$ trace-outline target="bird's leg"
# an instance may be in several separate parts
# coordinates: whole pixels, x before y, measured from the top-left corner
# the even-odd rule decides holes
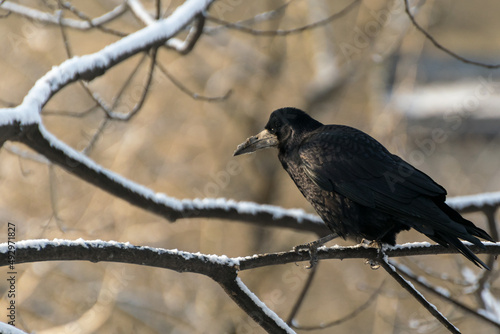
[[[298,253],[305,251],[309,252],[310,256],[310,266],[305,269],[310,269],[314,267],[318,261],[317,256],[317,249],[321,246],[327,242],[332,240],[338,237],[340,235],[333,233],[319,239],[305,244],[299,245],[294,247],[293,250]]]

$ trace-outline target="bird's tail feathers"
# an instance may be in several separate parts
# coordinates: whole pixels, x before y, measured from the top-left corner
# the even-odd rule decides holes
[[[455,236],[450,235],[446,234],[442,234],[437,232],[433,235],[426,235],[431,239],[444,246],[447,247],[451,246],[456,249],[469,260],[479,267],[482,267],[488,270],[492,270],[481,260],[466,246]],[[480,247],[485,248],[481,241],[473,237],[467,238],[467,240]]]
[[[487,232],[480,228],[474,225],[474,223],[468,220],[463,217],[456,211],[445,203],[439,201],[435,201],[435,204],[444,212],[445,212],[450,219],[459,224],[464,226],[468,233],[488,241],[495,242],[495,241]],[[476,243],[476,241],[465,238],[464,239],[469,241],[480,247],[485,247],[478,239]],[[462,238],[462,236],[459,237]]]

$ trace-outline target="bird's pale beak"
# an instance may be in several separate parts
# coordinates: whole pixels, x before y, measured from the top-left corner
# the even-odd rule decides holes
[[[263,130],[263,131],[256,135],[249,138],[244,142],[238,146],[233,155],[234,156],[243,154],[252,153],[258,150],[270,147],[276,147],[278,144],[278,140],[276,135],[272,134],[267,130]]]

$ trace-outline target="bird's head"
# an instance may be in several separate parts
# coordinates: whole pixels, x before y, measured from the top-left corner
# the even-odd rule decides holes
[[[306,131],[311,131],[322,125],[321,123],[315,120],[301,110],[294,108],[288,107],[275,110],[271,114],[268,122],[265,127],[265,129],[256,135],[249,138],[246,141],[239,145],[234,153],[234,156],[243,154],[252,153],[258,150],[271,147],[278,147],[286,143],[291,138]]]

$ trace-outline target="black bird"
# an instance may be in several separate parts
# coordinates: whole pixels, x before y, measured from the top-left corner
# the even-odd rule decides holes
[[[392,154],[379,142],[364,132],[345,125],[324,125],[297,108],[283,108],[274,111],[263,131],[238,146],[234,155],[250,153],[269,147],[278,147],[278,157],[281,163],[303,195],[312,205],[334,235],[359,241],[363,239],[391,245],[396,245],[396,233],[413,228],[438,243],[446,247],[452,246],[476,265],[489,269],[474,253],[458,239],[466,240],[480,247],[485,247],[477,237],[493,241],[487,232],[477,227],[445,203],[446,190],[421,171],[415,168],[396,155]]]

